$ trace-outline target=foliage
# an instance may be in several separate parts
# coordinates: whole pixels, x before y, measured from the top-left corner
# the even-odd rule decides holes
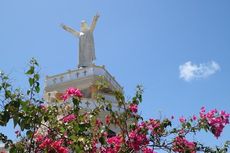
[[[13,89],[12,85],[9,83],[9,79],[4,73],[0,72],[0,91],[2,104],[2,108],[0,112],[0,126],[6,126],[11,121],[15,124],[13,126],[21,129],[15,132],[19,141],[15,142],[8,139],[6,135],[0,132],[0,142],[5,143],[5,147],[9,149],[12,153],[22,152],[51,153],[55,152],[66,153],[72,151],[80,153],[82,152],[96,153],[100,152],[105,153],[118,153],[137,152],[141,151],[145,153],[152,153],[158,150],[163,150],[167,152],[194,153],[198,151],[210,153],[227,153],[229,146],[228,140],[224,146],[212,148],[197,142],[189,140],[188,135],[195,134],[203,130],[211,133],[218,139],[223,129],[229,122],[229,114],[223,111],[212,110],[206,113],[205,107],[201,108],[199,116],[194,116],[188,119],[180,118],[180,125],[176,128],[172,125],[171,118],[166,118],[161,120],[153,118],[145,121],[138,113],[138,106],[142,101],[142,95],[143,91],[141,86],[137,86],[137,90],[132,100],[127,102],[123,94],[118,91],[114,91],[113,93],[117,101],[117,106],[114,107],[112,103],[108,101],[102,96],[97,96],[95,108],[90,110],[83,108],[81,100],[82,95],[79,89],[75,88],[68,88],[62,96],[63,101],[54,105],[49,105],[36,97],[40,91],[39,80],[39,75],[37,70],[38,64],[34,58],[30,62],[30,67],[26,74],[28,77],[30,87],[25,95],[18,89]],[[111,133],[110,129],[115,126],[119,131],[115,134]]]

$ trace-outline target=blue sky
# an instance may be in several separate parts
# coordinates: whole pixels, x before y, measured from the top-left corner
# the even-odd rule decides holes
[[[190,1],[178,0],[171,1],[163,0],[159,1],[153,0],[118,0],[114,1],[104,0],[78,0],[59,1],[51,0],[47,1],[43,0],[36,1],[24,0],[19,1],[13,0],[2,0],[0,3],[0,58],[1,56],[0,68],[8,73],[12,76],[12,82],[24,89],[26,88],[23,73],[26,69],[27,62],[31,57],[35,57],[39,62],[41,66],[42,84],[46,75],[52,75],[64,72],[70,69],[76,68],[78,61],[78,42],[74,37],[60,28],[60,24],[63,23],[80,30],[80,23],[83,18],[90,23],[93,17],[98,11],[101,15],[94,33],[96,49],[96,65],[105,65],[108,70],[125,89],[125,93],[128,98],[133,95],[137,84],[142,84],[145,90],[144,95],[144,101],[141,105],[140,112],[145,118],[162,116],[167,117],[173,115],[176,117],[183,115],[187,117],[194,114],[198,114],[200,107],[205,106],[209,109],[215,108],[219,109],[223,109],[230,112],[230,59],[230,8],[230,1],[226,0],[188,0]],[[201,71],[209,69],[212,62],[217,63],[219,67],[211,74],[207,76],[203,76],[187,81],[180,77],[179,67],[189,61],[194,69]],[[230,127],[228,126],[225,130],[222,137],[216,141],[212,136],[200,136],[201,140],[207,143],[208,138],[212,145],[223,143],[224,140],[230,139]],[[194,71],[188,71],[195,75]]]

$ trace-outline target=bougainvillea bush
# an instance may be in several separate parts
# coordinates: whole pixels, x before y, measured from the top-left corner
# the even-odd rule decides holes
[[[191,140],[191,135],[201,131],[205,131],[217,138],[220,136],[224,128],[229,122],[229,118],[230,114],[224,111],[220,111],[215,109],[207,111],[203,106],[198,115],[187,118],[182,117],[178,119],[180,125],[172,125],[171,121],[173,117],[161,119],[153,118],[145,121],[138,113],[138,106],[142,101],[142,89],[138,85],[136,93],[130,101],[125,101],[124,95],[117,91],[113,93],[117,101],[117,109],[113,108],[111,102],[107,101],[103,96],[96,96],[97,105],[94,109],[85,111],[81,106],[81,99],[83,95],[79,89],[72,87],[68,88],[65,93],[61,96],[62,101],[56,105],[49,105],[41,99],[37,98],[40,91],[39,80],[39,75],[37,72],[38,63],[33,58],[30,62],[30,69],[26,72],[29,82],[29,88],[24,95],[19,89],[14,89],[9,82],[8,76],[1,72],[0,75],[0,90],[2,106],[0,113],[0,126],[7,126],[8,122],[13,122],[14,126],[17,131],[15,131],[18,141],[14,142],[8,139],[4,133],[0,133],[0,142],[4,143],[6,148],[13,153],[21,152],[38,153],[67,153],[71,152],[82,153],[154,153],[159,151],[185,153],[205,152],[209,153],[213,152],[227,153],[229,146],[228,140],[223,146],[217,147],[213,147],[206,146],[197,141]],[[110,132],[113,125],[118,129],[117,133]],[[107,115],[100,115],[102,113]]]

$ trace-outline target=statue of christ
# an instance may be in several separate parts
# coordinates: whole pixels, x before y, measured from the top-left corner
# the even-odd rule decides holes
[[[63,29],[69,32],[75,36],[79,38],[79,63],[78,67],[87,67],[92,65],[94,60],[96,59],[95,53],[95,49],[94,42],[93,32],[96,26],[97,21],[99,17],[99,14],[96,14],[93,19],[92,23],[90,27],[87,25],[86,21],[83,20],[81,23],[81,30],[80,32],[73,29],[72,28],[62,24],[63,25],[61,25]]]

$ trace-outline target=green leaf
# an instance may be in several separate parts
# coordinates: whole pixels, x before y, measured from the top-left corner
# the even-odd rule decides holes
[[[32,65],[30,68],[25,74],[30,75],[34,73],[34,67]]]
[[[29,101],[20,101],[21,107],[22,105],[22,110],[27,111],[28,109],[28,107]]]
[[[10,115],[8,111],[4,111],[3,119],[5,123],[9,123],[8,122],[10,119]]]
[[[5,97],[6,99],[11,97],[11,91],[7,90],[5,92]]]
[[[18,109],[20,106],[20,102],[18,101],[12,101],[13,106]]]
[[[48,119],[48,116],[44,116],[44,120],[45,122],[48,121],[49,117]]]
[[[81,153],[82,151],[79,145],[75,145],[75,149],[74,149],[77,153]]]
[[[75,142],[77,141],[78,137],[76,135],[72,135],[68,137]]]
[[[86,140],[86,138],[81,136],[78,138],[78,142],[83,143],[84,144]]]
[[[26,132],[26,135],[30,138],[31,138],[33,134],[34,133],[30,130]]]
[[[34,77],[35,80],[39,80],[40,77],[39,74],[35,74]]]
[[[38,94],[40,91],[40,87],[39,86],[35,86],[35,89]]]
[[[191,128],[191,125],[188,121],[186,124],[187,128]]]
[[[11,86],[9,83],[5,82],[3,82],[2,85],[3,88],[7,88]]]
[[[29,95],[31,91],[29,90],[27,90],[27,95]]]
[[[105,138],[104,137],[100,137],[99,140],[102,145],[106,144]]]
[[[34,58],[33,57],[30,61],[30,64],[34,65],[39,66],[39,65],[36,59]]]
[[[66,132],[66,129],[64,127],[60,127],[60,132],[62,133]]]
[[[0,114],[0,126],[5,126],[7,122],[6,121],[4,115],[4,113],[2,111]]]
[[[34,83],[34,78],[29,78],[29,83],[31,87]]]
[[[30,124],[29,123],[31,122],[28,117],[24,117],[26,118],[23,118],[19,124],[23,132],[24,129],[29,129],[30,128]]]
[[[14,129],[17,125],[18,123],[18,118],[14,118],[13,121],[14,125]]]
[[[17,153],[17,151],[15,147],[11,147],[9,152],[12,153]]]

